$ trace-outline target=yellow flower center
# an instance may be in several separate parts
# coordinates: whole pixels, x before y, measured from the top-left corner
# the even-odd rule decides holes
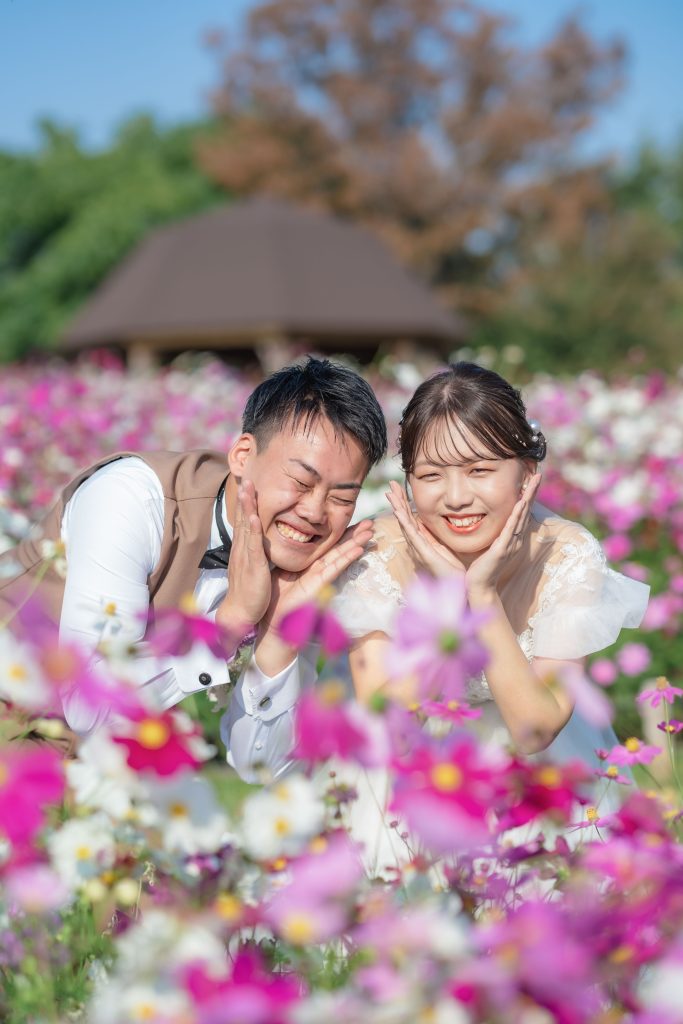
[[[609,765],[605,773],[609,778],[614,778],[618,777],[618,769],[616,765]]]
[[[28,673],[26,669],[23,665],[16,663],[10,664],[8,672],[9,677],[12,682],[17,682],[21,683],[25,682],[28,677]]]
[[[186,593],[181,598],[179,604],[180,610],[186,615],[194,615],[198,614],[198,607],[193,593]]]
[[[330,584],[325,584],[318,593],[316,599],[319,607],[323,608],[327,607],[335,596],[335,588]]]
[[[75,852],[75,856],[77,860],[88,860],[92,856],[92,852],[91,847],[85,844],[78,846]]]
[[[56,682],[70,682],[78,669],[78,663],[77,659],[73,653],[67,650],[56,647],[51,650],[44,652],[41,657],[41,662],[47,674]]]
[[[157,1018],[157,1009],[152,1003],[139,1003],[134,1008],[134,1020],[141,1021],[151,1021]]]
[[[555,788],[560,785],[562,778],[561,774],[557,767],[550,765],[541,767],[536,774],[537,783],[548,788]]]
[[[287,866],[287,860],[283,857],[279,857],[272,862],[272,869],[277,872],[284,871]]]
[[[454,711],[458,710],[460,706],[460,702],[456,700],[449,700],[447,703],[447,707],[449,711]]]
[[[290,824],[287,819],[283,818],[277,818],[274,823],[274,830],[277,835],[281,836],[285,836],[289,834],[291,830]]]
[[[215,904],[215,908],[220,917],[229,923],[232,923],[240,919],[242,913],[243,905],[241,901],[231,893],[223,893],[218,896]]]
[[[116,615],[117,607],[116,603],[112,601],[105,603],[104,610],[104,614],[109,617],[112,617]]]
[[[632,959],[634,952],[633,947],[627,944],[622,944],[614,949],[609,956],[609,960],[613,963],[618,964],[622,964],[627,962]]]
[[[309,851],[313,854],[321,854],[326,850],[329,844],[326,838],[322,836],[316,836],[311,842],[309,846]]]
[[[628,751],[634,753],[639,751],[641,745],[640,740],[634,737],[631,737],[626,740],[624,745]]]
[[[593,806],[589,806],[586,810],[586,817],[587,821],[592,822],[596,821],[599,816],[597,809]]]
[[[326,706],[331,707],[337,706],[343,702],[346,695],[346,691],[343,683],[339,680],[329,680],[319,687],[319,694],[321,702]]]
[[[169,807],[169,813],[171,817],[181,818],[189,815],[188,809],[186,805],[180,802],[174,802]]]
[[[433,766],[431,770],[430,775],[433,785],[439,790],[445,792],[454,792],[462,785],[463,777],[461,770],[455,765],[451,763],[440,763]]]
[[[660,690],[664,690],[668,688],[670,684],[668,680],[665,676],[660,676],[656,678],[655,683],[656,689]]]
[[[281,783],[274,787],[273,792],[277,798],[283,801],[288,801],[291,797],[291,792],[289,787],[285,783]]]
[[[312,919],[307,915],[300,912],[288,915],[285,919],[281,927],[281,932],[284,938],[296,945],[301,945],[313,941],[316,934]]]
[[[154,750],[161,748],[166,744],[170,736],[170,730],[164,723],[157,719],[148,718],[143,720],[138,724],[137,735],[137,739],[140,744],[147,749]]]

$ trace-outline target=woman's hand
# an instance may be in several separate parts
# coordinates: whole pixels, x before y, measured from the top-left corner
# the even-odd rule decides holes
[[[455,554],[433,536],[416,517],[411,509],[404,491],[397,482],[391,481],[390,490],[386,495],[406,541],[417,561],[433,576],[447,576],[456,573],[465,574],[465,567]]]
[[[537,472],[528,479],[522,495],[515,505],[502,531],[489,548],[477,557],[466,571],[466,585],[469,598],[476,602],[483,601],[497,594],[497,586],[500,575],[508,561],[521,550],[527,534],[532,505],[541,482],[541,472]]]
[[[278,569],[274,569],[271,576],[272,582],[272,595],[270,605],[265,620],[268,625],[277,624],[285,614],[310,601],[314,600],[323,588],[333,583],[344,570],[362,555],[373,534],[373,523],[369,520],[365,520],[347,529],[342,537],[334,546],[302,572],[293,573]]]

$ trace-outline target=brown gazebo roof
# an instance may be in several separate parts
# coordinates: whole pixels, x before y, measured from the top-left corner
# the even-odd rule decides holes
[[[316,337],[417,338],[448,342],[461,332],[458,320],[441,307],[427,287],[398,264],[383,244],[367,231],[333,217],[271,199],[256,199],[203,213],[151,232],[99,286],[64,336],[65,347],[72,348],[145,339],[207,337],[230,346],[230,338],[278,334]]]

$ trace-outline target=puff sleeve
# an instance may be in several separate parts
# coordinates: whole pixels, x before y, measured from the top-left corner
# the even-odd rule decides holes
[[[650,588],[609,568],[599,542],[585,530],[579,530],[571,541],[562,545],[560,559],[544,567],[548,578],[542,591],[538,610],[528,622],[533,632],[533,656],[557,659],[578,659],[607,648],[617,639],[622,628],[632,628],[640,625],[647,606]]]

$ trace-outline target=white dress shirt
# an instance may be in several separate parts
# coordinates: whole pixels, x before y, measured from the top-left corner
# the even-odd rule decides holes
[[[135,644],[140,656],[125,663],[126,675],[149,692],[162,709],[170,708],[189,694],[229,682],[227,662],[212,655],[204,645],[197,645],[186,656],[161,658],[145,652],[144,638],[149,600],[148,578],[154,571],[160,556],[164,519],[164,498],[160,480],[149,466],[137,457],[125,457],[100,468],[79,487],[65,507],[60,534],[66,547],[68,569],[60,625],[60,639],[76,643],[91,652],[104,640],[112,647]],[[228,750],[228,760],[249,782],[256,778],[255,767],[265,765],[274,775],[286,769],[293,740],[293,711],[304,677],[311,673],[310,661],[301,657],[274,677],[265,676],[253,659],[238,682],[220,732]],[[198,610],[211,619],[227,591],[227,577],[224,569],[201,570],[193,593]],[[83,735],[103,723],[110,713],[107,707],[92,709],[81,700],[76,688],[62,696],[65,718],[74,731]],[[221,544],[213,511],[209,548]],[[232,531],[223,507],[223,520],[230,536]]]

